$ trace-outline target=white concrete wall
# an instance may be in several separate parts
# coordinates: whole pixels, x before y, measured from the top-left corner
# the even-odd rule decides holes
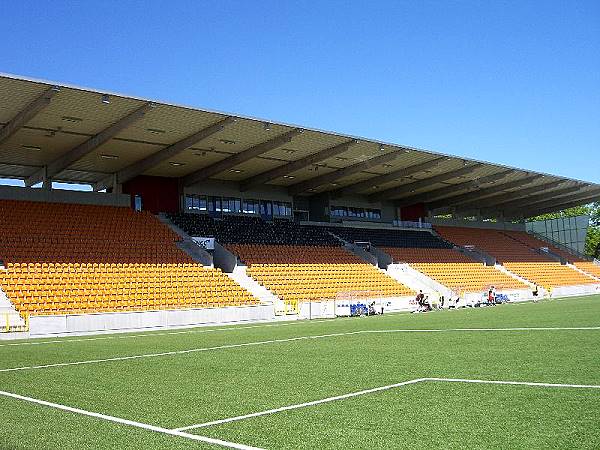
[[[32,316],[30,320],[30,337],[36,337],[47,335],[59,335],[127,331],[170,328],[190,326],[248,322],[272,320],[275,315],[273,305],[252,305],[254,306],[210,308],[179,310],[139,311],[112,313],[80,314],[66,315]]]
[[[356,304],[361,303],[367,305],[375,301],[375,312],[380,313],[383,307],[384,314],[387,312],[412,311],[414,307],[411,302],[413,301],[413,297],[390,297],[386,298],[369,298],[353,300],[335,300],[316,302],[302,302],[299,307],[299,319],[319,319],[332,318],[350,315],[350,304]]]
[[[600,294],[600,284],[587,284],[589,285],[569,286],[565,286],[557,287],[553,288],[550,295],[552,298],[574,296],[585,295]]]

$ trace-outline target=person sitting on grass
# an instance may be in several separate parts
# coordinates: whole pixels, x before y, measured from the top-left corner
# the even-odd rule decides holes
[[[377,314],[375,310],[375,302],[373,301],[368,307],[368,314],[369,316]]]
[[[417,303],[417,310],[412,312],[424,312],[431,311],[432,309],[427,296],[422,292],[424,291],[420,290],[415,299]]]

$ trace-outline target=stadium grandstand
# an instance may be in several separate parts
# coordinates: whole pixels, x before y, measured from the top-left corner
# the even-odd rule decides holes
[[[377,305],[378,311],[413,310],[416,292],[423,291],[434,298],[452,299],[454,305],[478,303],[491,289],[516,302],[538,296],[552,297],[600,293],[600,266],[598,261],[526,231],[525,219],[600,200],[600,185],[592,183],[378,141],[260,119],[187,107],[51,82],[0,75],[0,178],[22,179],[23,186],[0,186],[0,213],[4,219],[0,243],[0,317],[0,337],[33,336],[254,321],[347,315],[353,306]],[[88,191],[57,188],[56,182],[88,186]]]

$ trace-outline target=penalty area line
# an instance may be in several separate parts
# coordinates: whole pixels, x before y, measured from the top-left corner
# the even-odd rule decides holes
[[[377,330],[362,330],[316,335],[309,335],[261,341],[257,341],[235,344],[229,344],[217,346],[188,349],[155,353],[132,355],[100,359],[84,360],[69,362],[45,364],[41,365],[6,368],[1,368],[0,373],[27,370],[84,365],[111,362],[143,359],[187,354],[210,351],[222,350],[265,345],[326,338],[361,335],[378,334],[411,333],[444,333],[467,332],[519,332],[542,331],[595,331],[600,330],[600,327],[525,327],[503,328],[462,328],[440,329],[399,329]]]
[[[206,443],[241,450],[263,450],[259,448],[209,437],[192,434],[134,421],[94,412],[50,402],[30,397],[4,391],[0,391],[0,395],[11,398],[65,411],[111,422],[138,428],[168,435]]]
[[[199,424],[173,429],[177,431],[183,431],[200,428],[232,422],[276,413],[286,411],[332,402],[363,395],[392,389],[411,384],[419,383],[426,380],[423,378],[419,378],[390,385],[373,388],[350,393],[318,400],[276,408],[254,413],[217,420],[200,424]]]
[[[173,429],[176,431],[186,431],[234,422],[251,418],[263,416],[332,402],[373,393],[385,391],[404,386],[425,382],[438,382],[461,383],[483,384],[506,385],[517,385],[535,387],[566,388],[589,389],[600,389],[600,385],[571,384],[517,381],[491,380],[468,379],[456,378],[441,378],[427,377],[425,378],[419,378],[389,385],[368,389],[308,402],[290,405],[258,412],[187,426]]]

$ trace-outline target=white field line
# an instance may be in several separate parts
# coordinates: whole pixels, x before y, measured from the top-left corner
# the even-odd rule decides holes
[[[129,420],[98,413],[88,411],[81,409],[41,400],[4,391],[0,391],[0,395],[11,398],[61,410],[96,418],[115,423],[126,425],[143,429],[164,434],[188,439],[235,449],[244,450],[262,450],[258,448],[199,435],[190,434],[176,430],[172,430],[152,425]]]
[[[600,385],[571,384],[557,383],[532,382],[514,381],[492,380],[465,379],[455,378],[427,378],[423,381],[441,382],[462,383],[489,384],[504,385],[519,385],[535,387],[544,387],[567,388],[592,389],[600,389]]]
[[[591,330],[600,330],[600,327],[517,327],[515,328],[462,328],[440,329],[402,329],[380,330],[363,330],[317,335],[312,335],[278,339],[251,342],[181,350],[156,353],[152,353],[117,357],[69,362],[7,368],[0,369],[0,373],[18,371],[59,367],[74,366],[111,362],[132,360],[179,355],[202,352],[255,346],[307,340],[346,336],[372,334],[411,333],[435,333],[458,332],[501,332],[546,331]]]
[[[233,331],[249,329],[277,327],[295,325],[303,323],[307,325],[306,321],[297,320],[288,322],[269,324],[251,325],[230,327],[224,326],[221,328],[209,328],[205,329],[196,327],[192,329],[187,329],[178,331],[162,332],[152,332],[137,334],[114,335],[91,337],[93,338],[60,339],[37,341],[32,341],[9,343],[0,344],[1,347],[31,346],[64,343],[94,341],[116,340],[160,336],[178,335],[187,334],[198,334]],[[333,319],[323,319],[321,320],[313,320],[307,323],[322,323]]]
[[[174,431],[185,431],[233,422],[277,413],[292,410],[313,406],[368,394],[384,391],[412,384],[424,382],[442,382],[465,383],[495,384],[498,385],[518,385],[540,387],[567,388],[600,389],[600,385],[561,384],[553,383],[528,382],[518,381],[481,380],[473,379],[441,378],[419,378],[389,385],[326,398],[303,403],[286,406],[248,414],[192,425],[174,429]]]
[[[424,381],[426,379],[420,378],[394,384],[355,392],[299,404],[296,404],[268,410],[214,421],[192,425],[180,428],[174,429],[176,431],[184,431],[199,428],[222,424],[270,414],[307,407],[345,399],[395,388]]]
[[[8,343],[0,344],[0,348],[3,347],[28,346],[69,343],[74,342],[99,341],[107,340],[124,339],[187,334],[195,334],[232,331],[248,329],[278,327],[294,325],[316,323],[329,322],[336,319],[318,319],[307,321],[303,320],[287,321],[280,323],[239,326],[227,326],[225,325],[221,328],[214,328],[204,329],[201,327],[190,327],[181,331],[159,332],[151,332],[134,334],[126,333],[122,335],[113,335],[92,337],[92,338],[59,339],[39,341],[32,341]],[[387,316],[398,315],[407,315],[411,313],[407,311],[400,311],[396,312],[390,312],[386,314]],[[553,302],[563,300],[572,300],[572,297],[560,297],[551,299]],[[532,303],[531,299],[521,302],[507,304],[510,305],[520,305]]]
[[[361,333],[359,332],[353,332],[349,333],[341,333],[322,335],[303,336],[290,338],[269,340],[235,344],[229,344],[217,346],[182,350],[147,354],[136,355],[99,359],[87,360],[63,363],[57,363],[33,366],[26,366],[0,369],[0,373],[25,370],[58,367],[72,366],[110,362],[132,360],[147,358],[151,358],[175,355],[180,355],[192,353],[245,347],[287,342],[311,339],[315,339]]]

